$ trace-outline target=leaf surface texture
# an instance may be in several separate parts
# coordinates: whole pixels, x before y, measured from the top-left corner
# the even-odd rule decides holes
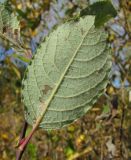
[[[40,124],[40,127],[47,129],[55,129],[60,128],[72,122],[82,116],[90,109],[102,92],[106,86],[108,82],[108,78],[107,78],[111,65],[110,56],[110,52],[107,48],[106,41],[107,35],[103,29],[96,29],[94,25],[95,16],[87,16],[77,21],[71,21],[64,24],[60,26],[47,37],[45,41],[41,45],[36,54],[32,62],[28,67],[26,75],[23,81],[23,88],[22,92],[23,96],[23,101],[25,105],[25,111],[26,119],[29,124],[33,125],[38,117],[43,114],[43,119]]]
[[[18,21],[16,16],[12,13],[10,12],[8,7],[4,4],[1,4],[0,2],[0,37],[2,36],[3,39],[3,36],[7,37],[7,39],[9,39],[13,40],[17,42],[20,38],[20,30],[19,21]]]

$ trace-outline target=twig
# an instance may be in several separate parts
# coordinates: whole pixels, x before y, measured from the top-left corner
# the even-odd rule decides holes
[[[0,37],[5,40],[9,42],[23,51],[26,52],[26,51],[21,45],[14,41],[12,39],[5,35],[0,32]]]
[[[30,48],[25,48],[24,45],[16,42],[9,37],[5,35],[0,32],[0,37],[5,40],[7,41],[16,47],[20,49],[21,52],[25,53],[26,56],[32,58],[32,53]],[[17,51],[17,50],[16,49],[16,51]]]
[[[17,146],[19,146],[24,138],[25,138],[26,131],[28,126],[27,122],[25,121],[20,135],[19,141]],[[20,160],[22,156],[23,152],[17,152],[16,156],[16,160]]]
[[[131,28],[129,23],[131,22],[128,22],[128,19],[126,11],[127,10],[126,6],[127,7],[126,3],[128,2],[125,0],[120,0],[120,5],[123,11],[124,16],[125,20],[125,28],[130,38],[131,38]]]
[[[83,150],[83,151],[79,153],[79,152],[76,153],[70,157],[69,158],[68,160],[74,160],[86,154],[88,154],[92,151],[94,150],[90,147],[87,147],[87,148]]]
[[[26,132],[28,125],[28,124],[25,120],[24,123],[20,136],[19,142],[20,144],[20,142],[24,137],[25,139]],[[19,145],[19,144],[18,143],[18,145]]]
[[[16,154],[16,160],[21,160],[23,154],[28,144],[34,133],[37,129],[38,128],[40,123],[43,118],[43,115],[41,115],[36,121],[36,122],[33,127],[32,131],[30,133],[27,137],[22,139],[18,145],[18,148]]]
[[[125,79],[124,82],[122,84],[122,89],[121,87],[122,95],[121,93],[122,105],[122,113],[121,118],[120,131],[120,153],[122,158],[124,159],[123,150],[123,128],[125,116],[125,110],[126,106],[125,97],[124,85]]]
[[[125,115],[125,110],[123,105],[122,110],[122,115],[121,119],[120,132],[120,153],[122,158],[124,159],[123,152],[123,126]]]

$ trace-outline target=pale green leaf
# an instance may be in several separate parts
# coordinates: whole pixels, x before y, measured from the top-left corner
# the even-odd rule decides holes
[[[110,112],[110,108],[109,105],[104,105],[103,108],[102,114],[106,114]]]
[[[79,21],[71,21],[64,24],[60,26],[53,32],[50,35],[38,50],[36,55],[33,60],[31,65],[28,66],[27,73],[23,81],[23,88],[22,92],[23,96],[23,101],[25,105],[25,111],[26,119],[29,124],[33,125],[38,117],[43,116],[42,122],[40,123],[40,127],[47,129],[53,129],[60,128],[72,122],[82,116],[90,109],[102,92],[106,86],[108,82],[108,73],[111,66],[110,56],[110,52],[107,48],[106,41],[107,35],[103,29],[95,29],[94,23],[95,17],[93,16],[87,16],[84,18],[81,17]]]
[[[19,25],[19,21],[18,21],[16,16],[8,10],[7,6],[3,4],[0,4],[0,30],[2,33],[3,29],[3,28],[8,27],[8,28],[12,28],[12,30],[18,29],[19,30],[20,29]]]
[[[20,39],[20,30],[19,21],[18,21],[16,16],[12,13],[10,12],[8,6],[7,8],[6,4],[1,4],[0,2],[0,37],[6,41],[10,42],[14,45],[17,45],[16,42],[17,44]]]

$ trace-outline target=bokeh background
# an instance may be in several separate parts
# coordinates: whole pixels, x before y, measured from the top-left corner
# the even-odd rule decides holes
[[[112,0],[112,4],[118,14],[113,18],[112,18],[104,25],[108,33],[108,43],[112,51],[112,68],[109,77],[110,82],[105,90],[105,94],[100,97],[98,101],[90,111],[83,117],[74,123],[60,130],[52,131],[45,131],[41,129],[38,130],[33,137],[23,157],[23,160],[92,160],[131,160],[131,1],[125,0],[120,1],[118,0]],[[55,26],[62,23],[71,17],[76,16],[84,9],[95,2],[97,0],[19,0],[8,0],[7,3],[14,14],[17,15],[20,22],[21,34],[21,39],[26,47],[31,49],[31,55],[26,55],[23,53],[17,53],[9,47],[9,44],[0,40],[0,160],[15,160],[15,150],[24,121],[24,107],[21,101],[21,81],[25,70],[31,58],[35,53],[36,49],[44,38]],[[31,131],[30,125],[27,130],[27,134]],[[86,11],[82,13],[86,15]]]

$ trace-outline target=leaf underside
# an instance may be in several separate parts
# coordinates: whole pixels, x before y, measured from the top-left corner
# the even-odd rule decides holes
[[[46,38],[46,41],[42,43],[41,47],[37,51],[37,53],[34,58],[32,62],[28,67],[26,75],[23,81],[23,88],[22,93],[23,97],[23,101],[25,105],[25,115],[26,119],[29,124],[33,125],[39,116],[44,115],[42,120],[39,126],[45,129],[55,129],[60,128],[72,122],[85,114],[92,106],[96,102],[97,98],[101,95],[108,82],[108,76],[109,70],[111,66],[110,53],[106,45],[106,41],[107,35],[103,29],[95,29],[94,22],[95,16],[87,16],[81,19],[75,23],[74,21],[66,23],[60,26]]]
[[[19,21],[18,21],[16,16],[7,9],[9,8],[5,5],[0,3],[0,34],[4,35],[9,38],[14,39],[12,40],[17,41],[19,38],[20,30]]]

